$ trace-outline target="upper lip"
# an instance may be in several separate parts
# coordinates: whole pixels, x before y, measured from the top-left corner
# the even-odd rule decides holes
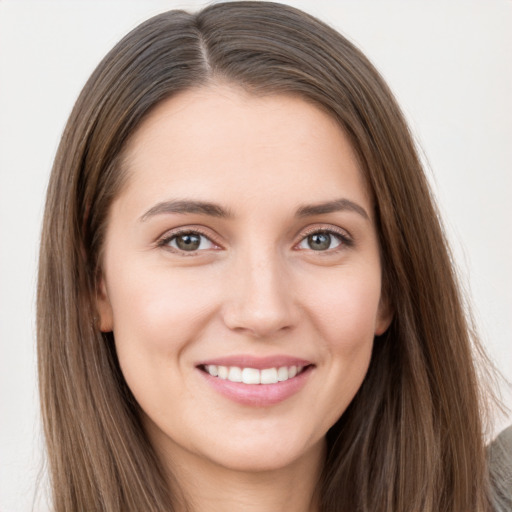
[[[312,364],[312,362],[301,358],[285,355],[279,355],[260,357],[241,354],[243,355],[234,355],[226,356],[205,360],[197,364],[197,366],[215,365],[220,366],[234,366],[244,368],[252,368],[261,370],[267,368],[290,366],[308,366]]]

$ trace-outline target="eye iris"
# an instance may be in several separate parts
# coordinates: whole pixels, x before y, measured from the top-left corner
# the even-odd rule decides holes
[[[196,250],[199,248],[201,240],[199,235],[188,233],[190,234],[183,234],[176,237],[176,244],[179,249],[186,251],[191,251]]]
[[[329,248],[331,243],[331,236],[327,233],[315,233],[308,236],[308,243],[309,247],[313,250],[324,250]]]

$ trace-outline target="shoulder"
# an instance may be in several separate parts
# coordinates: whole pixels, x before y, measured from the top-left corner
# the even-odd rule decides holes
[[[495,512],[512,512],[512,425],[505,430],[490,444],[488,450],[489,454],[490,476],[494,489],[493,498]]]

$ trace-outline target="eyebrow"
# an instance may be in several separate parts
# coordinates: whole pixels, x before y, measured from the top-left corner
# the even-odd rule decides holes
[[[202,201],[190,200],[171,200],[158,203],[140,217],[140,221],[144,222],[153,217],[160,214],[170,214],[174,213],[181,214],[199,214],[222,218],[230,218],[234,215],[220,206],[214,203]]]
[[[157,215],[164,214],[197,214],[210,216],[220,218],[234,218],[233,214],[219,205],[211,202],[192,200],[171,200],[158,203],[140,217],[140,221],[144,222]],[[357,213],[367,220],[369,220],[369,215],[363,207],[352,201],[344,198],[311,205],[305,205],[298,208],[296,212],[295,216],[300,218],[331,213],[342,211],[351,211]]]
[[[312,205],[305,205],[300,207],[297,211],[296,216],[299,217],[306,217],[342,211],[351,211],[357,213],[367,220],[371,219],[364,208],[358,204],[348,199],[344,198]]]

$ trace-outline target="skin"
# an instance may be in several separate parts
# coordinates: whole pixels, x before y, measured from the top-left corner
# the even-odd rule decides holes
[[[340,417],[360,387],[369,365],[374,337],[387,329],[391,315],[381,299],[381,264],[371,202],[355,155],[343,131],[328,115],[298,97],[279,95],[256,97],[224,83],[183,92],[156,107],[129,142],[125,155],[126,185],[112,205],[108,223],[98,300],[102,331],[113,331],[123,375],[142,409],[149,438],[193,510],[286,511],[316,510],[315,490],[325,453],[324,434]],[[280,354],[303,358],[314,364],[303,387],[289,398],[271,406],[252,406],[236,403],[209,386],[197,366],[198,361],[238,354],[265,356]],[[220,217],[201,212],[155,212],[155,206],[170,200],[206,201],[221,206],[231,216]],[[298,208],[340,199],[349,200],[360,208],[296,216]],[[202,232],[200,249],[186,252],[177,247],[176,229]],[[333,231],[327,249],[311,249],[311,232]]]

